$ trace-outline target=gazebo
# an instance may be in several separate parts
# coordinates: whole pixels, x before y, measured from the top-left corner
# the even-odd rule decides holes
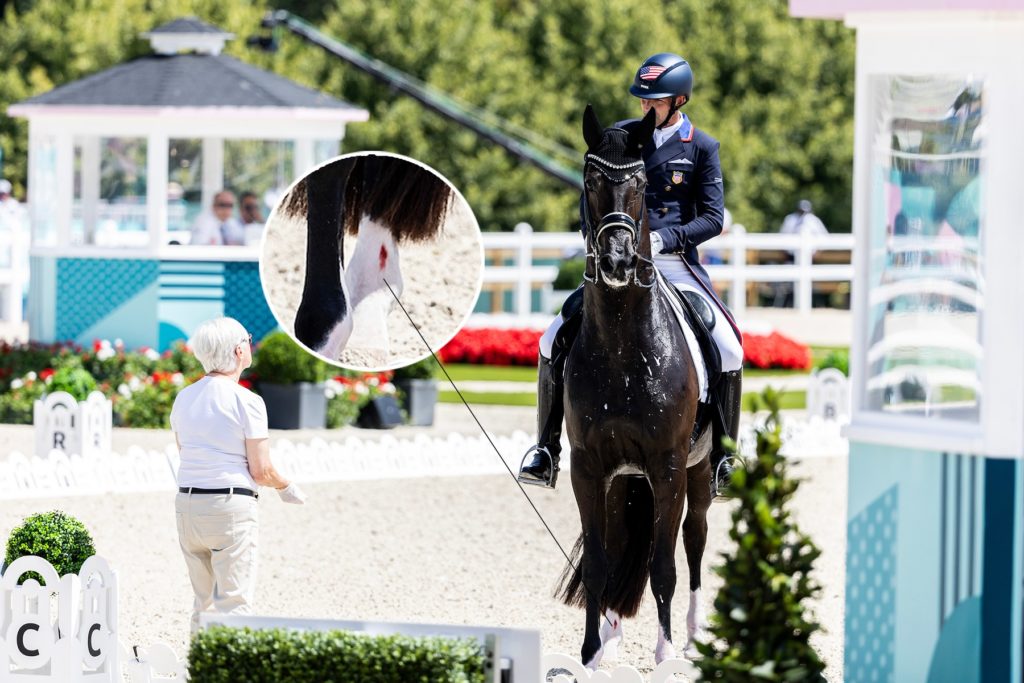
[[[347,123],[367,121],[369,112],[220,53],[232,35],[192,17],[174,20],[147,33],[154,52],[13,105],[7,112],[29,120],[29,197],[32,238],[28,319],[32,339],[43,341],[71,340],[86,344],[97,338],[120,338],[128,345],[165,349],[175,340],[185,338],[199,322],[222,314],[238,318],[257,338],[277,326],[263,296],[258,273],[259,225],[248,227],[245,246],[190,245],[190,224],[200,212],[209,210],[220,189],[255,192],[265,213],[296,176],[338,154]]]

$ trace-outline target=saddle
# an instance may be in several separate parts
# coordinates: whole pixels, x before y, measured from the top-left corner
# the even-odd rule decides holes
[[[668,283],[659,275],[664,286],[676,295],[676,299],[680,302],[685,323],[693,333],[705,366],[709,395],[721,376],[721,356],[711,334],[716,324],[716,315],[711,305],[696,292],[680,290]],[[579,287],[565,301],[560,312],[563,322],[553,343],[553,361],[567,353],[578,331],[582,318],[583,296],[583,288]]]

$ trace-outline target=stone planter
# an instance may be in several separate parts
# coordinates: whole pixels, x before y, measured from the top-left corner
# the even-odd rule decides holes
[[[393,382],[401,391],[403,396],[402,407],[407,413],[409,417],[409,424],[415,426],[431,426],[434,421],[434,411],[438,396],[438,385],[435,379],[400,379]]]
[[[326,427],[326,414],[327,402],[324,385],[320,383],[301,382],[290,384],[277,384],[260,382],[259,387],[267,409],[268,424],[271,429],[322,429]]]

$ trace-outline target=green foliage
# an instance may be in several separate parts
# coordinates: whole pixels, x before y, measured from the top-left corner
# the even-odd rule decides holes
[[[69,393],[78,401],[84,401],[92,391],[97,389],[97,382],[90,373],[81,367],[65,366],[56,370],[49,383],[48,393],[63,391]]]
[[[822,590],[810,575],[813,563],[821,553],[809,537],[802,533],[792,519],[789,504],[800,483],[787,475],[787,461],[778,454],[782,444],[778,395],[769,387],[761,397],[769,413],[763,426],[756,430],[756,458],[737,467],[733,475],[731,489],[740,502],[733,512],[730,537],[736,545],[732,556],[723,553],[723,563],[714,569],[724,581],[715,601],[715,612],[711,618],[712,643],[697,645],[702,657],[694,662],[701,673],[701,679],[745,683],[753,680],[783,682],[823,681],[824,664],[809,643],[810,635],[821,628],[806,613],[806,602]]]
[[[836,349],[829,352],[820,362],[816,364],[816,369],[819,370],[827,368],[835,368],[841,371],[844,375],[849,376],[849,354],[847,350],[841,349]]]
[[[800,198],[807,197],[831,231],[849,231],[852,173],[853,33],[839,22],[791,19],[785,0],[763,2],[682,0],[664,5],[633,0],[570,0],[553,4],[538,0],[400,0],[384,3],[294,1],[284,4],[337,38],[511,124],[541,134],[569,151],[562,163],[578,169],[582,161],[581,112],[592,101],[606,125],[639,114],[639,105],[626,91],[641,60],[657,51],[680,50],[695,68],[694,100],[684,108],[697,126],[720,140],[727,202],[735,220],[753,231],[775,229]],[[578,194],[477,136],[293,36],[281,35],[280,50],[271,56],[246,47],[243,39],[257,32],[261,15],[272,3],[260,0],[251,4],[210,0],[80,0],[38,0],[6,5],[0,44],[0,108],[145,53],[150,47],[140,34],[172,18],[192,13],[239,36],[225,47],[228,54],[369,109],[370,122],[348,126],[344,150],[383,149],[410,155],[432,165],[461,189],[485,230],[510,230],[522,220],[541,230],[576,229]],[[4,173],[14,181],[16,195],[23,198],[26,169],[27,125],[21,118],[0,118],[0,145],[5,153]]]
[[[556,277],[553,283],[554,290],[575,290],[583,281],[583,277],[585,269],[585,259],[582,258],[564,260],[560,263]]]
[[[252,371],[260,381],[279,384],[287,384],[299,382],[323,382],[328,376],[328,364],[308,352],[295,342],[285,332],[277,331],[269,334],[260,342],[253,364]]]
[[[29,555],[39,556],[48,561],[61,576],[71,573],[78,573],[85,560],[96,553],[92,539],[86,527],[78,519],[57,510],[28,516],[22,524],[11,531],[6,548],[5,563],[9,565],[18,558]],[[42,584],[42,578],[36,572],[29,572],[22,576],[18,583],[22,583],[29,578],[34,578]]]
[[[181,388],[164,379],[156,379],[152,378],[132,393],[129,400],[119,400],[115,403],[119,426],[142,428],[162,428],[166,429],[170,428],[169,418],[177,393]]]
[[[48,391],[48,385],[43,380],[23,380],[19,379],[0,394],[0,423],[23,424],[33,424],[34,402],[44,396]]]
[[[398,381],[404,380],[425,379],[433,379],[435,371],[438,367],[436,362],[431,355],[421,360],[406,366],[400,368],[396,368],[393,373],[393,380]]]
[[[291,683],[321,681],[345,681],[349,683],[405,683],[409,681],[429,681],[433,683],[481,683],[485,681],[484,656],[478,643],[473,639],[415,638],[400,635],[386,636],[369,636],[341,631],[300,631],[281,629],[256,630],[213,626],[196,634],[191,643],[188,671],[192,683],[225,683],[244,680],[250,683]]]

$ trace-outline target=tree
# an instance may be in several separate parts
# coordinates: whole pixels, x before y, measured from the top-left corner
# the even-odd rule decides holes
[[[786,460],[778,454],[781,444],[781,425],[778,410],[778,394],[769,388],[762,396],[769,413],[764,425],[755,431],[757,457],[734,471],[731,489],[740,501],[733,513],[730,537],[736,544],[733,555],[723,554],[723,563],[714,570],[725,581],[715,600],[715,612],[711,618],[712,643],[697,643],[701,658],[695,662],[703,679],[742,683],[753,681],[823,681],[824,664],[809,643],[810,635],[820,628],[806,612],[805,602],[820,593],[820,587],[811,577],[812,565],[821,552],[792,519],[788,506],[800,483],[788,476]]]

